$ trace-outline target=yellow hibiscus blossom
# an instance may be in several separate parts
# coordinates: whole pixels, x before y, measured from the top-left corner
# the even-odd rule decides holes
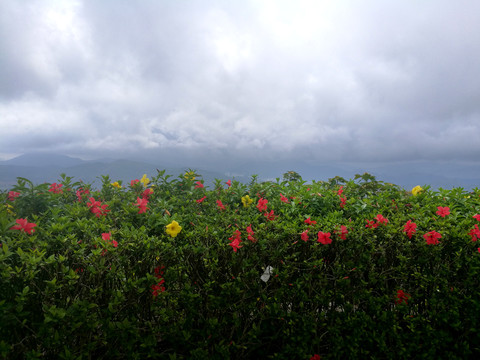
[[[182,228],[177,221],[172,221],[171,223],[166,226],[166,232],[172,237],[176,237],[178,234],[182,229]]]

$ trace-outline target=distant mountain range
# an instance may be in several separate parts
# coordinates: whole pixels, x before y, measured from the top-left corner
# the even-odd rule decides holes
[[[433,189],[442,188],[449,189],[455,187],[462,187],[469,190],[480,186],[480,163],[438,162],[415,161],[417,162],[377,163],[336,163],[322,164],[293,161],[256,161],[232,162],[219,162],[210,167],[197,168],[191,167],[201,175],[207,186],[212,185],[216,179],[226,180],[233,179],[243,182],[248,182],[254,174],[258,175],[258,181],[281,179],[285,172],[293,170],[300,174],[305,181],[324,180],[337,176],[350,180],[357,174],[369,173],[376,176],[377,180],[396,184],[408,190],[417,185],[430,185]],[[46,182],[50,183],[58,181],[62,172],[76,180],[99,185],[101,175],[109,175],[112,181],[122,180],[125,184],[134,179],[139,179],[144,173],[150,177],[157,175],[157,170],[166,170],[166,174],[177,176],[184,173],[189,167],[165,167],[155,161],[147,161],[127,159],[111,159],[85,160],[63,155],[41,153],[43,154],[25,154],[12,159],[0,162],[0,189],[4,190],[10,188],[17,183],[17,177],[24,177],[37,184]]]

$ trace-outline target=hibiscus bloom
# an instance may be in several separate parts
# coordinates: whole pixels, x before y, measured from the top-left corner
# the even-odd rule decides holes
[[[140,214],[145,213],[148,208],[147,209],[148,200],[144,198],[138,198],[137,196],[137,203],[135,204],[133,204],[139,208],[139,209],[138,213]]]
[[[319,231],[318,234],[318,239],[317,241],[325,245],[330,244],[332,241],[330,237],[332,235],[328,232],[329,233],[325,233],[321,231]]]
[[[304,221],[305,224],[310,225],[315,225],[317,222],[313,220],[312,221],[310,217],[305,220]]]
[[[235,252],[237,252],[238,249],[243,247],[244,246],[240,246],[240,242],[241,242],[240,240],[235,238],[236,239],[233,239],[231,243],[229,243],[230,247],[231,245],[233,250]]]
[[[282,202],[288,203],[289,202],[287,198],[281,194],[280,193],[280,198]]]
[[[196,184],[194,188],[196,189],[200,188],[204,188],[203,182],[202,184],[200,181],[198,181],[194,184]]]
[[[249,195],[246,195],[241,198],[242,203],[245,208],[250,206],[253,202],[253,199],[250,198]]]
[[[306,242],[309,240],[308,231],[309,230],[306,230],[302,232],[301,235],[301,239]]]
[[[220,210],[224,210],[226,209],[221,200],[216,200],[217,206],[218,206]]]
[[[226,184],[229,188],[231,185],[231,180],[228,180],[226,183]]]
[[[477,214],[472,217],[478,221],[480,221],[480,214]]]
[[[8,196],[8,200],[13,202],[20,194],[19,192],[9,191]]]
[[[410,220],[408,220],[406,224],[404,226],[403,232],[405,232],[409,238],[410,240],[412,236],[416,231],[417,225]]]
[[[426,243],[429,245],[435,245],[439,244],[439,243],[438,239],[442,237],[441,234],[435,231],[431,231],[429,232],[423,236],[426,240]]]
[[[148,183],[149,185],[150,180],[148,179],[146,174],[144,174],[140,180],[140,182],[144,185],[142,186],[147,187]]]
[[[416,196],[424,190],[418,185],[416,186],[412,189],[412,193],[415,197]]]
[[[274,210],[271,210],[269,214],[268,212],[263,215],[267,218],[268,221],[274,221],[277,216],[274,214]]]
[[[12,230],[19,230],[24,232],[28,234],[33,234],[35,231],[34,227],[38,225],[34,223],[28,223],[27,219],[17,219],[16,222],[18,224],[10,228]]]
[[[382,216],[384,215],[379,214],[374,218],[376,219],[378,224],[382,224],[382,223],[386,224],[388,223],[388,219],[384,217]]]
[[[378,227],[378,223],[376,223],[372,220],[370,220],[366,219],[367,224],[365,226],[366,228],[370,228],[374,229]]]
[[[208,197],[206,196],[205,196],[197,200],[195,201],[200,204],[201,203]]]
[[[403,303],[408,304],[408,300],[410,299],[411,295],[406,293],[402,290],[400,288],[397,292],[397,296],[396,301],[395,301],[397,305]]]
[[[63,190],[61,189],[63,185],[63,184],[52,183],[48,191],[56,194],[61,193],[63,193]]]
[[[266,211],[267,209],[268,200],[266,199],[260,198],[257,205],[257,209],[261,212]]]
[[[336,230],[336,233],[341,236],[339,237],[343,240],[346,240],[346,235],[348,234],[348,230],[346,226],[345,225],[341,225],[340,230]]]
[[[468,234],[471,236],[471,240],[474,242],[480,239],[480,230],[477,224],[475,224],[473,230],[472,228]]]
[[[442,207],[440,206],[436,208],[438,209],[436,213],[436,214],[442,217],[444,217],[450,214],[450,210],[449,207]]]

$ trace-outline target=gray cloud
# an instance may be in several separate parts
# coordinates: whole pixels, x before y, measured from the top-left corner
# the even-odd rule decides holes
[[[377,1],[336,3],[307,0],[298,2],[214,1],[165,2],[147,1],[137,4],[125,1],[22,2],[7,0],[0,5],[0,130],[0,156],[47,149],[74,154],[157,152],[206,154],[227,153],[241,157],[306,157],[322,161],[396,161],[414,159],[451,159],[476,160],[480,149],[477,140],[480,134],[480,69],[476,63],[480,50],[480,26],[476,14],[480,13],[480,3],[439,1],[388,3]]]

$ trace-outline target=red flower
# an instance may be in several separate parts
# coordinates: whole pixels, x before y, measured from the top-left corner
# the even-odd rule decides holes
[[[201,203],[208,197],[206,196],[205,196],[200,199],[196,200],[196,202],[200,204]]]
[[[76,195],[78,199],[79,202],[83,201],[82,200],[82,195],[85,194],[90,194],[89,190],[87,189],[80,188],[80,189],[76,191]]]
[[[106,241],[110,241],[111,233],[112,232],[107,232],[109,233],[102,233],[102,239]]]
[[[344,197],[340,197],[340,201],[341,201],[340,205],[341,209],[342,207],[343,209],[346,203],[347,199],[344,195]]]
[[[340,196],[342,195],[343,191],[343,186],[344,185],[340,186],[339,190],[337,191],[337,195]]]
[[[310,225],[314,225],[318,222],[315,221],[312,221],[310,218],[310,216],[308,219],[304,220],[305,224]]]
[[[204,188],[204,185],[199,181],[198,180],[195,184],[197,185],[193,188],[197,189],[200,188]]]
[[[439,244],[439,243],[438,239],[442,237],[441,234],[435,231],[431,231],[426,234],[425,234],[422,236],[426,239],[426,243],[429,245],[435,245]]]
[[[254,233],[251,227],[251,225],[250,225],[248,226],[247,226],[246,230],[248,234],[247,238],[249,238],[247,239],[253,242],[256,242],[257,241],[254,237]]]
[[[400,304],[403,303],[408,304],[408,301],[411,296],[400,289],[400,290],[397,291],[397,295],[396,304]]]
[[[148,201],[147,199],[139,198],[137,196],[137,203],[135,204],[133,204],[139,208],[138,214],[140,214],[145,213],[148,208],[147,207]]]
[[[150,196],[151,195],[152,195],[154,191],[152,190],[154,189],[148,188],[144,190],[142,194],[142,199],[144,199],[148,201]]]
[[[330,244],[332,241],[330,237],[332,235],[329,233],[324,233],[321,231],[319,231],[318,234],[318,239],[317,241],[325,245]]]
[[[437,210],[436,214],[442,217],[446,217],[445,216],[450,214],[450,211],[449,207],[440,207],[440,206],[436,208],[439,210]]]
[[[31,234],[35,232],[35,231],[34,227],[38,225],[34,223],[28,223],[27,219],[17,219],[16,222],[18,224],[10,228],[12,230],[19,230],[24,232],[28,234]]]
[[[288,203],[289,202],[287,198],[281,194],[280,193],[280,198],[282,202]]]
[[[346,240],[346,235],[348,234],[348,230],[346,226],[345,225],[341,225],[340,230],[336,230],[336,233],[341,236],[339,237],[343,240]]]
[[[388,219],[384,217],[382,216],[384,215],[379,214],[374,218],[376,219],[378,224],[382,224],[381,223],[387,224],[388,223]]]
[[[244,247],[239,245],[241,242],[239,239],[235,238],[236,239],[233,239],[231,243],[229,243],[230,247],[231,245],[233,250],[236,253],[239,248]]]
[[[408,220],[406,224],[404,226],[403,232],[405,232],[409,238],[410,240],[412,236],[414,233],[415,235],[417,225],[409,220]]]
[[[261,212],[266,211],[267,209],[268,200],[266,199],[260,198],[257,205],[257,209]]]
[[[366,220],[367,223],[365,227],[367,228],[371,228],[373,229],[378,227],[378,223],[376,223],[372,220]]]
[[[480,214],[477,214],[472,217],[478,221],[480,221]]]
[[[268,212],[263,215],[268,218],[266,219],[269,221],[274,221],[277,216],[274,215],[274,210],[271,210],[269,214]]]
[[[48,191],[56,194],[59,193],[63,193],[63,190],[60,188],[64,185],[62,184],[52,183]]]
[[[321,359],[320,355],[316,354],[315,354],[309,359],[312,360],[321,360]]]
[[[8,200],[13,202],[15,199],[15,198],[19,196],[21,194],[18,192],[10,191],[8,194]]]
[[[221,200],[217,200],[216,202],[218,207],[219,207],[220,210],[224,210],[226,209]]]
[[[480,232],[479,228],[477,224],[475,224],[473,230],[472,228],[468,234],[471,236],[471,240],[474,242],[480,239]]]
[[[308,231],[309,230],[306,230],[302,232],[301,235],[301,239],[306,242],[307,241],[309,240]]]
[[[165,291],[165,287],[161,285],[163,285],[165,281],[163,278],[160,278],[160,280],[158,283],[151,286],[152,291],[152,295],[155,297],[159,295],[160,293]]]
[[[114,248],[118,247],[118,242],[114,240],[110,243],[112,243],[113,247],[116,247]]]
[[[130,184],[131,187],[133,187],[141,181],[138,179],[134,179],[136,180],[132,180]]]
[[[231,180],[228,180],[226,183],[229,188],[231,185]]]

